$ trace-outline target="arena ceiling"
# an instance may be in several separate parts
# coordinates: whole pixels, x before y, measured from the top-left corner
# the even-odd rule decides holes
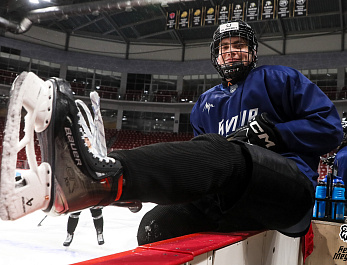
[[[68,35],[72,34],[76,35],[121,41],[127,44],[134,42],[149,43],[167,43],[185,46],[186,44],[203,42],[209,40],[217,26],[216,25],[196,27],[190,27],[182,29],[167,29],[167,12],[176,11],[183,11],[192,8],[192,9],[204,6],[215,6],[238,2],[248,2],[237,0],[202,0],[198,1],[176,0],[144,0],[140,1],[130,0],[126,1],[120,0],[105,0],[101,1],[83,0],[50,0],[1,0],[0,7],[0,34],[7,31],[19,34],[26,32],[32,25],[62,32]],[[302,2],[307,1],[307,15],[303,16],[260,20],[249,22],[254,28],[260,42],[271,39],[284,39],[316,35],[340,34],[344,35],[347,19],[347,0],[295,0]],[[259,7],[266,0],[259,0]],[[344,46],[344,38],[342,38],[341,50]],[[293,4],[294,0],[290,0]]]

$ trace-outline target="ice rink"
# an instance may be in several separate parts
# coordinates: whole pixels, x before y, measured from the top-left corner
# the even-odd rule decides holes
[[[66,237],[66,233],[68,215],[57,217],[48,217],[42,222],[41,226],[37,226],[45,216],[44,212],[38,211],[15,221],[0,221],[0,264],[13,265],[23,264],[27,265],[32,264],[38,265],[42,264],[59,265],[75,263],[136,248],[137,244],[136,236],[137,232],[137,228],[143,215],[156,205],[155,204],[144,204],[141,211],[137,213],[133,213],[127,208],[123,208],[110,206],[103,209],[104,223],[104,234],[105,244],[100,246],[97,244],[96,233],[91,215],[89,210],[85,210],[81,213],[79,222],[75,232],[74,239],[69,247],[64,247],[63,243]]]

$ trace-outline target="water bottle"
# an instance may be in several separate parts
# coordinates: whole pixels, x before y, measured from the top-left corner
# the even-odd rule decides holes
[[[317,186],[315,195],[316,199],[326,199],[327,185],[327,177],[325,177],[325,178],[319,181]],[[313,217],[324,218],[325,216],[325,210],[326,202],[324,201],[318,201],[316,200],[315,203],[313,213]],[[318,210],[318,214],[317,212]]]
[[[341,177],[336,176],[333,182],[332,200],[345,200],[345,186],[343,181]],[[344,202],[332,202],[332,219],[337,220],[344,220],[344,212],[345,206]]]

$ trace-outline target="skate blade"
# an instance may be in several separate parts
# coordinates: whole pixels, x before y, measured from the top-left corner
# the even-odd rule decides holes
[[[51,166],[47,163],[43,163],[38,166],[35,153],[34,136],[34,131],[41,132],[47,128],[50,122],[52,112],[53,90],[52,85],[49,80],[45,82],[32,73],[23,72],[16,79],[12,85],[4,133],[3,146],[1,161],[0,188],[0,218],[3,220],[15,220],[40,209],[47,209],[51,198]],[[25,170],[20,170],[16,169],[18,153],[24,149],[28,160],[29,169]],[[20,140],[20,134],[22,113],[27,113],[24,117],[24,136]]]

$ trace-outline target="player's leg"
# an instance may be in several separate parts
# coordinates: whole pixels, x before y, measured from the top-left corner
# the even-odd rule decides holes
[[[68,220],[67,227],[67,231],[69,234],[73,234],[74,233],[77,226],[78,225],[79,217],[81,213],[81,211],[77,212],[75,212],[70,214]]]
[[[314,198],[313,186],[306,176],[302,174],[294,162],[275,153],[256,146],[253,146],[239,142],[232,142],[231,145],[239,145],[248,153],[244,155],[250,163],[251,171],[248,182],[242,184],[226,183],[227,190],[220,190],[215,194],[207,195],[193,202],[186,204],[157,206],[143,217],[138,232],[138,244],[146,244],[161,240],[193,233],[210,231],[227,232],[266,229],[278,230],[287,235],[297,237],[302,236],[306,233],[310,223]]]
[[[141,245],[147,244],[167,239],[194,233],[208,231],[213,231],[218,228],[217,224],[213,221],[213,216],[207,216],[193,205],[195,204],[187,203],[186,204],[164,205],[158,205],[144,215],[139,226],[137,236],[138,244]]]
[[[221,222],[223,222],[225,213],[220,204],[220,198],[218,194],[214,194],[205,196],[198,200],[189,203],[169,205],[158,205],[150,211],[146,213],[142,219],[138,229],[138,244],[140,245],[152,243],[158,241],[195,233],[204,232],[226,232],[258,230],[267,228],[263,224],[259,223],[257,219],[252,216],[239,215],[237,219],[229,223],[227,229],[221,226]]]
[[[159,204],[172,204],[189,202],[200,198],[203,196],[225,190],[225,191],[238,192],[242,188],[247,186],[248,179],[247,164],[247,160],[241,147],[235,144],[230,144],[224,137],[217,134],[207,134],[196,137],[190,141],[182,142],[160,143],[141,147],[130,150],[117,150],[109,154],[109,156],[119,160],[123,166],[123,174],[125,181],[121,200],[134,200],[138,199],[144,202],[153,202]]]
[[[94,226],[96,230],[98,243],[100,245],[104,244],[103,229],[104,222],[102,212],[102,208],[100,207],[94,207],[90,209],[93,220]]]
[[[312,183],[298,168],[295,162],[269,150],[256,146],[243,143],[238,143],[248,150],[250,160],[252,161],[252,173],[247,188],[239,200],[235,200],[231,193],[219,193],[219,199],[222,211],[224,212],[223,217],[220,222],[220,230],[228,231],[231,224],[237,223],[240,219],[255,221],[265,228],[279,231],[286,235],[295,237],[304,235],[307,231],[309,227],[312,215],[312,210],[314,203],[314,189]],[[244,220],[241,225],[248,224]],[[233,225],[230,229],[235,229]]]
[[[81,212],[74,212],[69,215],[67,226],[67,236],[63,244],[65,246],[69,246],[71,243],[73,239],[75,230],[77,226]]]

